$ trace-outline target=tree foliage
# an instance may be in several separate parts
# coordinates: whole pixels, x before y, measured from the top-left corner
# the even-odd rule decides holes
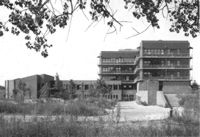
[[[62,4],[61,5],[62,8],[57,9],[53,2],[54,0],[0,0],[0,8],[5,8],[9,10],[8,21],[4,22],[0,21],[0,36],[3,36],[4,33],[8,31],[15,35],[19,35],[21,33],[25,34],[26,45],[29,49],[33,49],[38,52],[41,52],[42,56],[47,57],[48,53],[47,49],[53,46],[47,42],[47,35],[52,34],[56,32],[57,28],[63,28],[67,26],[75,11],[80,10],[85,11],[86,8],[89,9],[89,13],[91,16],[91,20],[98,21],[102,18],[107,18],[107,25],[115,30],[117,25],[120,27],[124,26],[123,22],[120,22],[118,18],[115,18],[115,13],[113,13],[112,6],[110,6],[111,0],[60,0]],[[186,37],[190,35],[195,38],[199,32],[199,0],[124,0],[124,8],[134,16],[132,17],[138,19],[145,18],[150,25],[155,28],[160,28],[158,14],[162,13],[165,18],[164,13],[167,13],[167,18],[171,22],[171,26],[169,29],[170,32],[178,32],[183,31]]]
[[[106,84],[104,80],[100,79],[98,79],[96,83],[96,88],[97,92],[101,94],[102,96],[106,94],[110,94],[111,92],[111,88]]]
[[[74,99],[75,98],[76,90],[76,85],[74,81],[72,80],[70,80],[69,83],[69,97],[70,99]]]

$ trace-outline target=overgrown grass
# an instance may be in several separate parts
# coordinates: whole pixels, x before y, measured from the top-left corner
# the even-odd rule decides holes
[[[110,108],[113,106],[112,101],[102,100],[94,99],[90,100],[92,99],[88,100],[75,100],[69,101],[66,103],[57,103],[49,101],[45,102],[46,103],[39,101],[38,102],[34,104],[18,102],[19,103],[16,103],[12,101],[7,101],[5,100],[0,103],[0,113],[11,114],[28,114],[33,115],[31,114],[50,115],[59,115],[66,114],[80,116],[93,116],[102,115],[106,114],[105,108]]]
[[[40,119],[36,119],[32,121],[24,121],[19,119],[13,118],[7,122],[2,115],[0,118],[0,137],[64,137],[199,137],[199,121],[191,117],[194,115],[189,115],[185,113],[179,115],[175,113],[172,118],[160,121],[157,124],[151,121],[145,126],[133,124],[127,124],[117,123],[115,116],[109,120],[105,121],[99,117],[99,121],[85,120],[79,121],[70,116],[70,120],[64,116],[62,117],[57,116],[55,120],[52,120],[51,117],[47,117]],[[105,114],[104,109],[107,108],[111,108],[117,103],[112,101],[108,101],[103,99],[89,98],[90,99],[68,101],[65,105],[61,103],[56,103],[48,102],[44,103],[28,104],[22,103],[14,104],[10,102],[0,103],[0,112],[7,113],[15,114],[17,113],[46,114],[48,115],[67,114],[75,116],[97,116]]]
[[[34,137],[168,137],[198,137],[199,135],[198,127],[195,125],[187,125],[181,124],[169,119],[158,124],[153,123],[149,122],[148,126],[143,126],[139,125],[137,126],[133,126],[130,124],[123,124],[119,125],[112,123],[107,122],[100,119],[96,122],[92,121],[84,121],[80,122],[73,120],[66,121],[63,116],[63,118],[58,117],[56,120],[52,121],[47,118],[32,122],[25,122],[14,119],[10,122],[6,122],[3,118],[0,118],[0,136],[5,137]]]

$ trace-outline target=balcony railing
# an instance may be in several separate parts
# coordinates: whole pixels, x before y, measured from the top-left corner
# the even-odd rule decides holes
[[[135,72],[133,71],[105,71],[101,72],[101,74],[133,74]]]
[[[185,80],[189,80],[190,79],[189,76],[179,76],[181,77],[175,76],[148,76],[150,77],[145,76],[142,78],[147,79],[159,79],[172,80],[182,80],[180,79]]]
[[[183,53],[179,54],[175,53],[165,54],[148,54],[144,53],[143,56],[154,56],[163,57],[161,56],[166,57],[164,56],[171,57],[190,57],[190,54],[188,53]]]
[[[134,62],[100,62],[99,65],[134,65],[136,63]]]
[[[159,65],[149,65],[145,64],[144,66],[143,64],[143,68],[190,68],[190,66],[188,65],[165,65],[167,64]]]

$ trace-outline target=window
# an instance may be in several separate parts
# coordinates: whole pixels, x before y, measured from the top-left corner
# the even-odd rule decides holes
[[[162,91],[163,89],[163,81],[159,81],[159,91]]]
[[[77,85],[76,88],[78,90],[80,90],[80,85]]]
[[[85,90],[88,90],[89,89],[89,85],[85,85]]]
[[[161,55],[164,55],[164,50],[162,48],[160,51]]]
[[[179,56],[180,52],[180,49],[177,49],[177,53]]]
[[[180,77],[180,72],[177,72],[177,77]]]
[[[113,89],[116,90],[118,89],[118,85],[113,85]]]
[[[177,66],[180,66],[180,60],[177,60]]]

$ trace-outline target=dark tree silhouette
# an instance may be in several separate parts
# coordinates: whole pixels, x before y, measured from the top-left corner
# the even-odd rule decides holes
[[[76,90],[76,85],[73,80],[70,80],[69,83],[69,97],[70,99],[74,99],[75,98]]]
[[[111,92],[111,88],[106,84],[104,80],[100,79],[98,79],[96,83],[96,87],[97,93],[100,93],[102,97],[103,96],[106,94],[110,94]]]
[[[191,87],[193,91],[197,91],[199,88],[199,86],[197,82],[195,80],[193,83],[192,81]]]
[[[91,16],[91,20],[98,21],[102,18],[106,18],[107,22],[107,25],[115,30],[117,25],[121,28],[124,24],[120,19],[116,18],[111,6],[109,5],[112,0],[61,0],[56,2],[60,2],[62,8],[58,10],[54,3],[51,2],[54,0],[0,0],[0,8],[7,8],[10,12],[8,21],[4,22],[0,21],[0,36],[3,36],[4,32],[10,31],[12,34],[17,35],[21,32],[25,34],[26,45],[27,47],[36,51],[41,52],[42,56],[47,57],[48,53],[47,49],[53,46],[47,43],[47,34],[51,34],[55,33],[58,27],[63,28],[67,26],[74,13],[79,10],[86,11],[85,9],[88,9]],[[179,33],[180,31],[184,32],[185,36],[189,36],[190,35],[195,38],[199,33],[199,0],[124,0],[124,8],[133,15],[133,17],[138,19],[145,18],[148,23],[150,24],[147,28],[151,26],[160,29],[158,14],[162,12],[163,16],[167,14],[167,19],[171,22],[171,26],[169,29],[170,32],[175,32]],[[139,34],[141,33],[135,31]]]

